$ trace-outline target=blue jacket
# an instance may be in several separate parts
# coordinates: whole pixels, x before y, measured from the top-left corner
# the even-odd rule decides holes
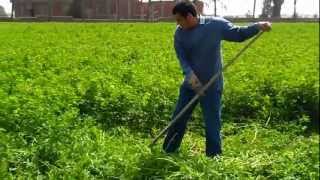
[[[257,24],[253,24],[248,26],[241,27],[239,26],[235,26],[230,22],[222,18],[214,17],[207,18],[201,17],[199,19],[199,24],[194,28],[190,30],[185,30],[178,26],[175,33],[174,38],[174,45],[176,52],[178,58],[184,74],[187,81],[190,76],[192,71],[194,72],[202,83],[202,84],[206,84],[214,74],[221,70],[222,66],[221,43],[222,40],[237,42],[241,42],[246,40],[256,35],[259,31]],[[213,89],[223,89],[223,79],[222,75],[215,81]]]

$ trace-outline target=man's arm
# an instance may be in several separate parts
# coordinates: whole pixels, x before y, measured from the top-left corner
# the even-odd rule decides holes
[[[192,70],[187,60],[186,53],[181,44],[178,38],[177,39],[177,35],[175,33],[174,40],[174,46],[176,53],[178,59],[180,63],[180,65],[183,71],[183,74],[187,77],[185,78],[189,79],[192,73]]]
[[[185,51],[178,39],[176,35],[175,34],[174,41],[174,45],[177,57],[178,58],[182,69],[183,69],[183,73],[185,76],[185,81],[190,84],[193,90],[198,93],[198,91],[202,88],[202,84],[193,71],[187,60],[186,52]]]
[[[224,19],[221,19],[220,22],[221,26],[222,38],[224,40],[238,42],[242,42],[256,35],[260,30],[265,31],[270,31],[271,29],[271,24],[268,22],[260,22],[252,24],[253,25],[246,26],[240,27],[242,26],[236,26],[234,25],[230,22]]]

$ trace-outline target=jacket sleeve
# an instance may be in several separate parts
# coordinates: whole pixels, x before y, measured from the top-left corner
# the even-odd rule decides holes
[[[252,24],[248,26],[236,26],[227,20],[223,19],[220,20],[222,39],[224,40],[236,42],[242,42],[254,36],[259,33],[260,30],[259,29],[258,24]]]
[[[180,65],[183,71],[183,73],[188,80],[190,78],[188,77],[192,74],[192,70],[187,59],[187,56],[185,51],[181,44],[181,42],[178,38],[176,34],[175,33],[174,40],[174,46],[176,53],[178,59],[180,63]]]

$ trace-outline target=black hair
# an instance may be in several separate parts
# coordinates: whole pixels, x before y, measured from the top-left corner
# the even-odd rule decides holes
[[[195,6],[192,2],[188,1],[182,1],[184,2],[180,2],[176,4],[172,11],[173,16],[174,15],[179,14],[184,17],[187,17],[189,13],[194,17],[198,16],[197,15],[196,7]]]

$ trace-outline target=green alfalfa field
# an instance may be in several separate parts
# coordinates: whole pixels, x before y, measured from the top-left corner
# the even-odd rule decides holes
[[[207,158],[204,154],[204,133],[201,110],[197,108],[188,126],[188,130],[179,153],[168,155],[161,151],[161,141],[151,150],[148,146],[152,139],[169,121],[177,98],[179,86],[183,78],[173,47],[174,23],[157,23],[153,24],[139,23],[132,24],[120,23],[0,23],[0,179],[191,179],[319,179],[319,173],[319,30],[319,23],[274,23],[272,32],[263,34],[224,75],[225,81],[223,100],[223,155],[218,158]],[[245,44],[223,42],[224,63],[228,62]]]

